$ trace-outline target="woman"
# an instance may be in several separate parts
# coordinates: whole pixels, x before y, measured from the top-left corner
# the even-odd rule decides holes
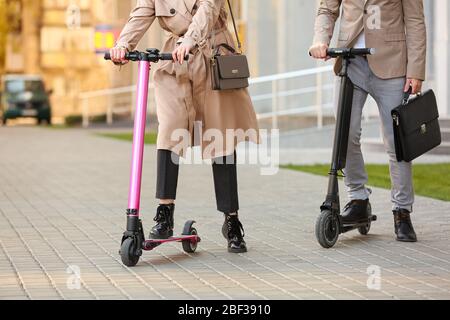
[[[137,6],[133,11],[119,38],[116,47],[111,50],[112,61],[116,63],[126,63],[125,56],[127,51],[132,51],[157,17],[161,27],[170,34],[162,50],[164,52],[173,52],[174,62],[161,62],[157,67],[154,77],[159,127],[157,149],[157,198],[160,202],[155,219],[156,224],[151,231],[150,238],[163,239],[173,236],[175,202],[179,168],[178,159],[185,154],[186,148],[199,143],[194,141],[194,132],[218,132],[220,136],[208,134],[210,140],[202,138],[203,158],[213,160],[213,172],[218,210],[226,215],[222,232],[228,240],[228,251],[234,253],[242,253],[247,251],[242,225],[238,216],[239,207],[235,148],[240,142],[251,141],[258,143],[258,127],[255,113],[247,89],[212,91],[210,61],[214,47],[225,42],[234,48],[234,41],[227,27],[227,14],[225,8],[225,0],[137,0]],[[229,130],[244,132],[254,132],[250,136],[239,134],[227,139]],[[188,64],[184,61],[187,54],[190,55]],[[183,132],[187,132],[188,140]]]

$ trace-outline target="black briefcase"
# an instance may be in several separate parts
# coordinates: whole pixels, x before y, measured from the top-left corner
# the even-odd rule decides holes
[[[410,99],[410,92],[406,93],[402,105],[392,111],[392,115],[394,122],[394,126],[395,146],[397,158],[399,162],[403,161],[410,162],[440,145],[442,141],[439,120],[439,114],[434,91],[430,90]]]

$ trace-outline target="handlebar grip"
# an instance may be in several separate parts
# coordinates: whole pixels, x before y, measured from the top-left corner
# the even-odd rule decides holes
[[[355,48],[350,50],[352,54],[357,56],[362,55],[371,55],[375,54],[376,50],[373,48]]]
[[[136,53],[131,52],[127,52],[125,56],[125,60],[130,60],[137,55],[136,54]],[[111,54],[108,52],[109,53],[105,53],[104,58],[104,60],[112,60],[111,58]]]
[[[173,61],[173,58],[172,53],[161,53],[159,58],[161,59],[159,60],[166,61]],[[189,55],[186,55],[184,59],[186,61],[190,60],[189,59]]]
[[[327,50],[327,55],[330,57],[334,58],[341,57],[358,56],[371,55],[375,54],[376,49],[372,48],[332,48]]]
[[[160,54],[160,60],[167,61],[172,61],[173,59],[172,54],[170,53],[164,53]]]

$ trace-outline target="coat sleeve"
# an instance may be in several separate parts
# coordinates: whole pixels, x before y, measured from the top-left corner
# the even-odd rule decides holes
[[[335,24],[340,15],[340,7],[343,0],[321,0],[318,11],[315,24],[315,33],[313,43],[321,43],[330,44],[332,37],[334,32]]]
[[[427,35],[424,13],[423,0],[402,0],[404,15],[404,20],[406,31],[407,50],[408,54],[407,78],[425,80],[426,74]]]
[[[198,0],[198,9],[192,20],[192,22],[189,27],[183,38],[182,43],[187,44],[193,47],[197,45],[199,47],[203,47],[206,43],[207,40],[210,33],[213,29],[219,17],[222,7],[224,6],[225,0]]]
[[[131,51],[135,49],[138,43],[141,39],[145,33],[151,26],[155,19],[155,0],[138,0],[135,8],[131,13],[128,21],[122,31],[120,35],[116,45],[124,47]]]

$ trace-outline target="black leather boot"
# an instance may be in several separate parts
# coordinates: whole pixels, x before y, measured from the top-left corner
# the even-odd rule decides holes
[[[158,207],[156,216],[154,219],[155,222],[157,222],[157,225],[153,227],[150,233],[150,239],[167,239],[173,236],[174,222],[174,216],[175,204],[169,205],[161,205]]]
[[[366,200],[354,200],[350,202],[346,205],[342,214],[342,218],[343,224],[354,224],[363,223],[369,220],[370,213],[371,209],[370,208],[370,203],[368,199]]]
[[[247,248],[246,243],[244,240],[244,236],[245,236],[243,227],[237,215],[233,215],[225,214],[225,221],[222,229],[222,233],[224,237],[228,240],[228,252],[233,253],[243,253],[247,252]]]
[[[393,211],[395,228],[396,240],[402,242],[417,242],[417,237],[410,217],[411,213],[408,210],[402,209],[395,211]]]

